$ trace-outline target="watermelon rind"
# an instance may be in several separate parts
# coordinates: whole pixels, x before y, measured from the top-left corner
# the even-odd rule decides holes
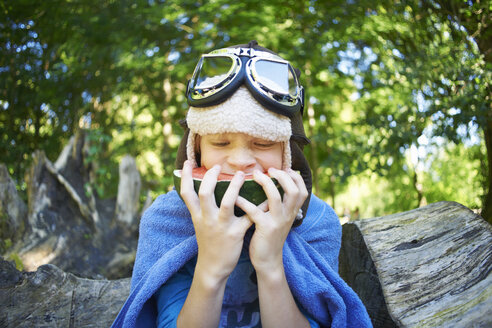
[[[252,179],[246,179],[243,184],[240,190],[239,195],[256,205],[263,203],[267,198],[262,186]],[[223,197],[231,181],[225,181],[221,180],[216,183],[214,194],[217,206],[219,207]],[[181,170],[174,170],[173,175],[175,188],[180,196],[181,178]],[[201,179],[195,178],[193,180],[194,184],[194,188],[197,194],[201,184]],[[279,191],[280,195],[283,196],[284,192],[281,186],[275,178],[271,178]],[[235,206],[234,212],[235,216],[241,216],[246,213],[239,207]]]

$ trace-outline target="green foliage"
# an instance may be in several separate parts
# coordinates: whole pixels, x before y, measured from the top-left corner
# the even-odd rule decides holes
[[[363,214],[406,210],[423,204],[423,200],[454,199],[474,208],[484,206],[475,196],[490,194],[487,156],[492,150],[480,140],[492,120],[490,82],[492,78],[491,29],[485,29],[481,21],[490,21],[490,8],[486,2],[467,1],[311,1],[196,1],[192,0],[144,1],[44,1],[20,0],[0,3],[0,154],[19,185],[30,162],[30,154],[41,147],[53,161],[58,155],[62,146],[77,129],[88,128],[92,139],[87,165],[97,165],[94,189],[103,197],[114,196],[117,184],[117,162],[127,153],[135,157],[143,179],[143,189],[152,189],[153,195],[170,190],[177,149],[182,133],[178,120],[184,118],[187,106],[184,96],[186,85],[200,54],[216,48],[257,40],[264,46],[277,51],[302,71],[301,81],[306,87],[305,128],[313,143],[305,150],[313,169],[315,192],[335,205],[348,202],[344,195],[353,188],[353,181],[363,179],[371,193],[359,205]],[[434,167],[433,171],[422,171],[408,159],[410,150],[428,147],[419,142],[423,136],[444,138],[457,144],[456,148],[422,155],[418,161]],[[450,182],[469,180],[477,176],[473,182],[476,192],[465,193],[449,187]],[[456,159],[460,153],[463,161],[460,171],[447,170],[442,159]]]
[[[11,253],[8,258],[8,260],[13,261],[14,261],[16,269],[19,271],[23,271],[24,270],[24,266],[22,261],[18,254],[16,253]]]
[[[476,145],[471,147],[464,147],[463,145],[450,144],[446,147],[439,150],[433,155],[434,159],[430,171],[424,173],[423,181],[426,199],[428,203],[431,203],[443,200],[453,201],[457,201],[464,204],[471,209],[479,209],[481,206],[481,185],[480,176],[472,173],[480,172],[481,163],[477,160],[468,160],[480,155],[480,145]]]
[[[90,195],[94,189],[100,198],[107,197],[115,197],[117,192],[118,178],[117,163],[111,159],[111,155],[107,150],[109,144],[112,140],[110,136],[103,133],[101,129],[92,129],[87,131],[87,139],[88,145],[84,160],[84,166],[91,166],[91,172],[94,174],[91,185],[88,181],[85,186],[86,197]]]
[[[462,144],[446,143],[437,145],[431,145],[425,150],[431,152],[414,167],[409,151],[401,171],[390,171],[384,177],[370,171],[350,177],[347,189],[341,192],[338,198],[337,212],[341,214],[345,208],[354,211],[356,207],[361,208],[361,217],[370,217],[381,216],[402,211],[410,210],[419,206],[440,201],[457,201],[472,209],[479,209],[481,205],[481,184],[480,175],[475,174],[480,171],[481,162],[475,158],[481,153],[480,144],[469,147]],[[417,188],[422,192],[423,196],[420,205],[417,199]]]
[[[4,254],[12,245],[12,242],[10,238],[6,238],[4,239],[0,239],[0,253]]]

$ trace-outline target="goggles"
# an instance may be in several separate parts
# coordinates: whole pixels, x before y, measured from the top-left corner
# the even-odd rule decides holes
[[[302,115],[304,104],[304,90],[300,84],[293,68],[289,62],[271,53],[250,48],[224,48],[202,55],[187,86],[186,95],[189,106],[204,107],[216,105],[226,100],[244,83],[256,100],[272,111],[291,118],[300,110]]]

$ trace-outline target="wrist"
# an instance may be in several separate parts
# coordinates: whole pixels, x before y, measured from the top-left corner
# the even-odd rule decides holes
[[[273,254],[267,258],[263,258],[261,259],[252,257],[251,260],[253,266],[258,274],[266,273],[264,274],[284,272],[283,260],[283,256],[281,252],[273,256]]]
[[[210,266],[210,263],[201,263],[198,257],[197,263],[195,268],[194,277],[203,287],[210,290],[219,289],[225,284],[230,274],[231,273],[221,272],[220,270],[216,270]]]
[[[285,274],[283,268],[279,269],[267,271],[256,272],[257,281],[259,290],[261,290],[264,292],[275,293],[283,288],[288,285]]]
[[[267,265],[261,265],[255,266],[255,268],[256,274],[258,279],[270,280],[273,282],[283,279],[285,277],[285,273],[283,264],[280,260],[280,262],[275,264],[271,263]]]

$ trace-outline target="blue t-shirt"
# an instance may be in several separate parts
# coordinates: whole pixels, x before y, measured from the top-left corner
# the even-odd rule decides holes
[[[231,274],[226,284],[226,290],[234,287],[235,293],[225,293],[225,295],[238,294],[247,302],[238,303],[233,299],[228,299],[224,296],[223,304],[220,319],[219,327],[224,328],[254,328],[261,327],[258,292],[255,271],[247,255],[241,254],[237,265]],[[196,264],[196,257],[184,266],[174,275],[157,291],[156,296],[158,312],[157,321],[157,327],[161,328],[176,327],[176,321],[190,289]],[[305,315],[312,328],[319,328],[319,325],[299,306],[301,312]]]

